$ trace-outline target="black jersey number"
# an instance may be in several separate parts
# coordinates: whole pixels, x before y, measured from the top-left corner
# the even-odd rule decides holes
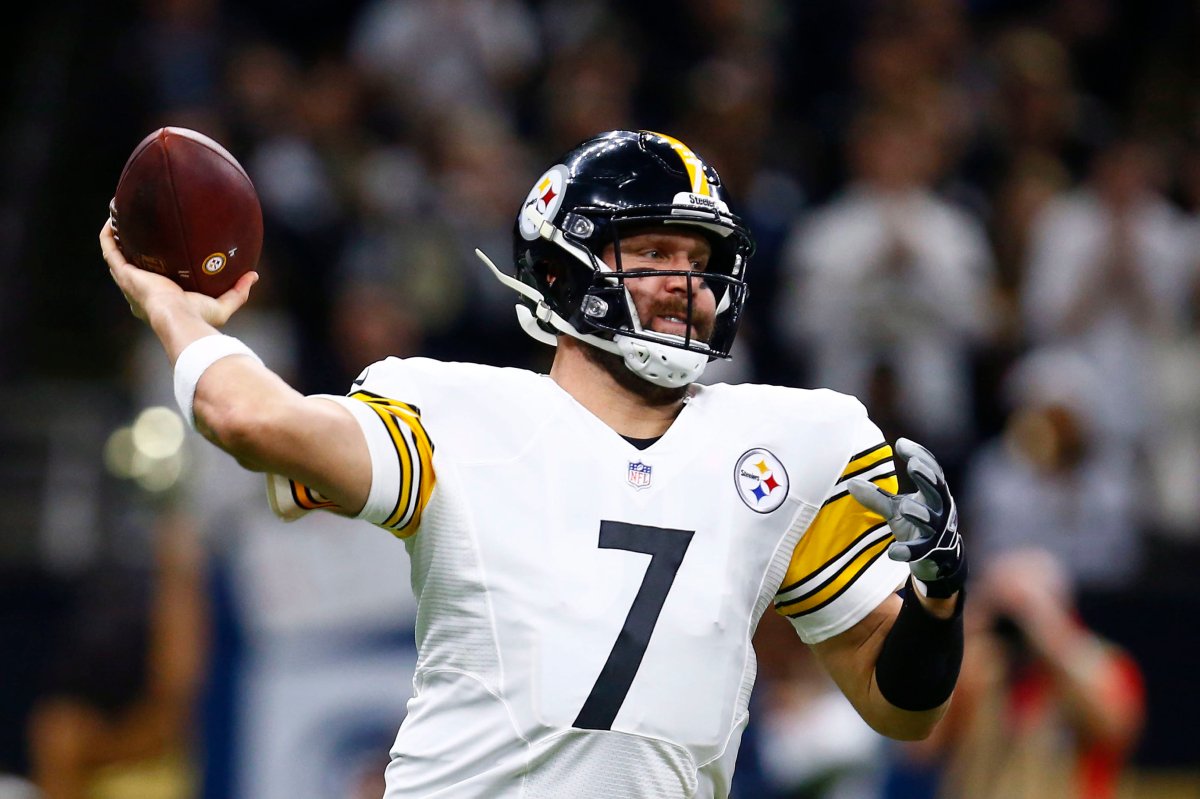
[[[651,558],[642,582],[611,652],[573,726],[577,728],[603,730],[609,729],[626,697],[639,668],[667,596],[695,531],[663,528],[609,521],[601,521],[598,547],[605,549],[617,549],[648,554]]]

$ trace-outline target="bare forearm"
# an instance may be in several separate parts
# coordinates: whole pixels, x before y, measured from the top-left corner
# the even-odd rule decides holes
[[[929,736],[948,708],[949,699],[932,708],[919,710],[911,710],[899,707],[887,698],[879,687],[877,666],[883,653],[885,643],[894,625],[894,619],[881,626],[866,645],[868,649],[863,660],[873,664],[862,680],[865,684],[858,707],[860,713],[870,726],[881,734],[897,740],[908,741],[922,740]],[[937,603],[951,603],[946,615],[936,617],[948,620],[954,613],[954,600],[928,600]]]
[[[949,700],[933,709],[921,711],[904,710],[893,705],[879,692],[877,683],[872,675],[867,709],[859,708],[860,713],[870,726],[882,735],[900,741],[920,741],[926,739],[944,716],[949,705]]]
[[[877,668],[900,613],[902,603],[899,597],[893,595],[855,627],[840,636],[812,647],[818,658],[865,721],[880,734],[899,740],[920,740],[926,738],[945,714],[949,701],[943,701],[934,707],[912,710],[900,707],[888,699],[880,688],[877,676]],[[904,658],[917,660],[924,645],[918,642],[901,642]],[[957,597],[945,600],[931,600],[936,603],[956,603]],[[956,605],[952,604],[948,615],[953,616]],[[925,612],[918,607],[908,611]],[[915,668],[920,670],[923,664],[917,663]]]
[[[864,678],[865,688],[862,692],[862,699],[855,704],[861,716],[876,732],[896,740],[925,740],[935,728],[949,706],[949,699],[936,707],[925,710],[907,710],[897,707],[882,695],[874,667]],[[883,648],[882,639],[874,644],[871,662],[877,662]]]
[[[371,482],[371,467],[362,433],[352,416],[343,407],[320,397],[305,397],[264,366],[249,357],[231,356],[218,361],[208,368],[198,382],[193,407],[198,431],[214,444],[237,459],[244,468],[287,476],[313,488],[351,514],[363,508]]]
[[[932,708],[921,710],[909,710],[892,704],[878,686],[878,668],[887,638],[886,633],[879,642],[874,661],[877,667],[870,672],[871,685],[869,694],[872,698],[872,711],[879,720],[878,732],[899,740],[921,740],[927,737],[945,714],[949,704],[949,698]],[[960,598],[958,593],[948,598],[933,598],[914,592],[922,611],[938,622],[949,623],[957,611]],[[956,668],[961,661],[961,650],[952,664],[947,664]],[[891,634],[895,622],[888,626],[887,634]]]

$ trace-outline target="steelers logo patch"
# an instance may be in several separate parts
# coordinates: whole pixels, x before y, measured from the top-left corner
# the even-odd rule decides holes
[[[754,448],[744,453],[737,462],[734,472],[735,486],[743,502],[753,511],[765,514],[775,511],[782,505],[788,494],[789,482],[787,474],[781,462],[766,449]]]
[[[205,273],[210,275],[214,275],[220,272],[226,264],[227,259],[224,253],[217,252],[206,257],[203,263],[202,268]]]
[[[552,167],[536,182],[523,203],[519,224],[519,229],[523,238],[532,242],[538,238],[538,231],[541,220],[553,221],[562,203],[566,184],[569,174],[567,167],[561,164]]]

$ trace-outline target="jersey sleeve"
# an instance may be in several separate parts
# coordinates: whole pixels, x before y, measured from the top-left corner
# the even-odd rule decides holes
[[[854,437],[860,448],[849,458],[812,522],[795,547],[785,577],[775,597],[775,609],[790,620],[803,641],[810,644],[820,642],[852,627],[902,584],[908,575],[908,565],[890,560],[885,553],[894,538],[883,517],[863,506],[849,494],[847,483],[850,478],[862,477],[891,492],[898,491],[898,479],[892,451],[875,425],[864,419]]]
[[[418,531],[422,513],[428,503],[436,481],[433,459],[434,445],[423,425],[419,408],[360,388],[347,396],[315,395],[320,398],[338,403],[351,412],[365,437],[372,466],[371,486],[365,506],[354,518],[365,520],[390,531],[398,537],[406,538]],[[277,475],[268,475],[267,488],[271,508],[280,519],[291,521],[313,510],[345,511],[312,489],[294,480]]]

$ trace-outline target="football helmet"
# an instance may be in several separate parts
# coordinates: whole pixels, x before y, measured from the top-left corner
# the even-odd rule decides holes
[[[654,384],[677,388],[695,381],[711,359],[729,357],[747,295],[745,276],[755,245],[749,230],[729,209],[718,173],[681,142],[659,132],[622,130],[603,133],[576,146],[538,179],[519,210],[513,232],[516,278],[503,272],[479,250],[475,251],[503,283],[518,292],[517,312],[522,328],[536,339],[554,346],[560,333],[622,356],[628,369]],[[682,225],[705,234],[712,247],[706,271],[669,270],[624,272],[620,265],[620,236],[631,229],[660,225]],[[644,328],[626,284],[627,280],[676,274],[687,277],[688,334],[678,336]],[[705,289],[715,294],[716,312],[708,341],[693,337],[691,322],[694,294]],[[610,243],[615,250],[615,269],[600,257]]]

